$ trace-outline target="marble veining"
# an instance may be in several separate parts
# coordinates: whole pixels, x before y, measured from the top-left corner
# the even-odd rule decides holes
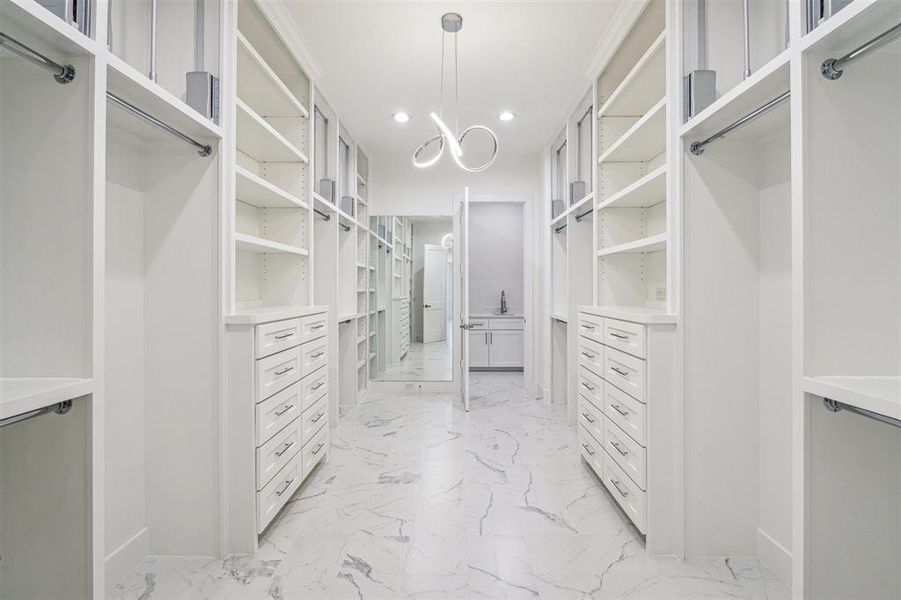
[[[565,407],[530,398],[523,389],[521,373],[473,373],[472,411],[464,413],[455,394],[371,393],[357,406],[347,409],[333,435],[332,453],[294,496],[268,531],[256,556],[233,556],[225,559],[151,557],[142,562],[107,594],[112,599],[351,599],[461,599],[476,598],[581,599],[624,598],[650,599],[703,598],[788,599],[790,590],[754,560],[734,558],[684,561],[647,556],[642,540],[579,457],[575,429],[565,424]]]

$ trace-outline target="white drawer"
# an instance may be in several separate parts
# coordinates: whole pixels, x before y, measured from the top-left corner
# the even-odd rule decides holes
[[[486,319],[470,319],[470,330],[488,330],[490,321]]]
[[[302,383],[296,383],[256,405],[256,420],[257,433],[256,442],[258,447],[266,442],[301,414],[302,408],[301,396],[302,388]]]
[[[316,403],[320,399],[328,395],[328,368],[321,368],[303,379],[300,384],[301,388],[301,412],[306,411]]]
[[[622,470],[643,490],[647,490],[646,450],[631,438],[609,419],[605,419],[604,423],[602,440],[605,450],[617,463]]]
[[[605,352],[605,360],[604,379],[643,403],[645,402],[645,385],[646,365],[645,361],[612,348],[607,348]]]
[[[603,478],[603,461],[604,453],[599,442],[584,428],[579,427],[579,442],[581,455],[592,468],[599,478]]]
[[[328,332],[328,312],[315,315],[306,316],[301,319],[301,338],[302,342],[310,341],[325,336]]]
[[[256,506],[257,510],[257,532],[262,533],[279,511],[299,487],[302,482],[302,460],[301,455],[297,453],[288,463],[261,491],[257,492]]]
[[[641,358],[646,358],[646,331],[644,325],[610,319],[605,319],[603,327],[603,343],[622,351]]]
[[[604,455],[603,474],[601,478],[611,494],[640,531],[646,534],[646,493],[639,488],[608,455]]]
[[[291,319],[258,325],[255,330],[255,358],[263,358],[297,345],[301,344],[301,319]]]
[[[489,320],[489,327],[493,330],[524,330],[524,321],[521,319],[516,319],[508,318],[506,319],[493,319]]]
[[[578,333],[583,336],[587,337],[597,342],[603,342],[603,319],[598,316],[580,312],[579,315],[579,329]]]
[[[595,437],[597,441],[603,444],[604,420],[604,414],[593,404],[581,394],[579,395],[578,416],[579,423]]]
[[[314,435],[329,421],[328,411],[329,409],[326,398],[322,398],[309,410],[304,413],[301,417],[301,438],[304,445],[315,436]]]
[[[306,477],[309,475],[318,462],[328,455],[329,447],[329,427],[322,427],[319,431],[313,438],[305,443],[302,451],[303,471]]]
[[[321,338],[317,340],[303,344],[300,348],[301,352],[301,375],[304,377],[312,373],[327,363],[328,338]]]
[[[609,385],[604,387],[604,403],[603,410],[605,415],[639,444],[646,447],[646,437],[647,407],[613,385]]]
[[[603,395],[604,383],[601,378],[585,368],[580,366],[578,372],[578,392],[589,400],[598,408],[603,408]]]
[[[257,490],[263,489],[275,476],[300,450],[302,446],[300,420],[296,419],[256,450],[256,468]]]
[[[590,370],[599,376],[602,376],[604,365],[604,346],[597,342],[583,336],[579,336],[578,340],[579,350],[578,360],[580,365]]]
[[[284,389],[300,379],[302,375],[301,366],[301,347],[295,347],[256,361],[256,402],[261,401]]]

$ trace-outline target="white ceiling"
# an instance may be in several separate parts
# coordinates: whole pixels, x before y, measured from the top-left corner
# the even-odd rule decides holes
[[[422,141],[437,133],[427,114],[439,109],[441,35],[440,18],[444,12],[460,12],[465,25],[459,34],[461,129],[476,123],[489,126],[497,133],[502,154],[536,154],[558,130],[574,102],[590,88],[587,70],[620,0],[570,1],[565,0],[529,1],[370,1],[364,2],[291,0],[286,4],[322,73],[318,86],[354,137],[373,157],[394,158],[409,156]],[[405,125],[397,125],[390,117],[397,109],[411,113],[413,119]],[[515,111],[517,118],[511,123],[501,123],[496,116],[503,110]],[[451,46],[448,34],[448,59]]]

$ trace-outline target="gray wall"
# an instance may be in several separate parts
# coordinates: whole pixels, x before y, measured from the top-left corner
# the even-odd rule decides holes
[[[470,311],[475,314],[499,309],[501,290],[505,291],[509,311],[522,314],[523,310],[524,277],[523,252],[523,205],[516,203],[493,203],[474,203],[470,205],[469,285]]]

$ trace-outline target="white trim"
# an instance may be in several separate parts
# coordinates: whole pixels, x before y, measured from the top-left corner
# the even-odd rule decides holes
[[[116,583],[126,575],[150,553],[149,528],[144,527],[105,557],[105,563],[106,591],[110,591]]]
[[[291,53],[307,74],[311,80],[318,81],[322,76],[321,64],[310,45],[302,34],[288,7],[290,3],[286,2],[266,2],[257,0],[257,5],[272,27],[280,37]]]
[[[793,560],[792,553],[759,527],[757,530],[757,556],[759,561],[771,570],[782,582],[791,587]]]
[[[651,0],[621,2],[610,21],[609,25],[603,33],[592,54],[592,58],[586,71],[586,76],[592,79],[596,78],[607,65],[628,35],[639,17],[648,5]]]

